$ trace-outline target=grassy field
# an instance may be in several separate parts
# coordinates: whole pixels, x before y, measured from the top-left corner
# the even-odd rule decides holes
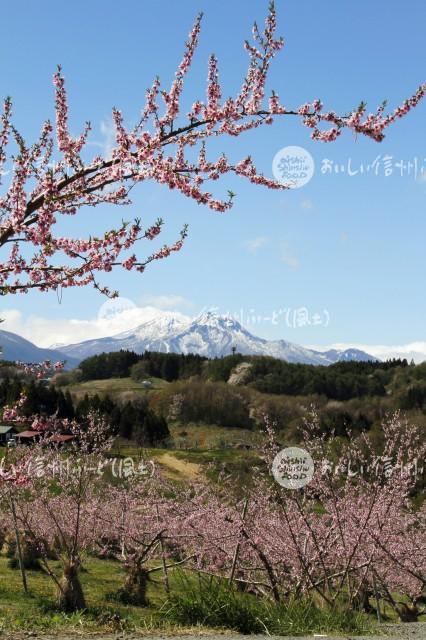
[[[229,428],[201,423],[180,425],[175,423],[172,423],[168,426],[174,442],[175,449],[211,449],[218,450],[230,447],[236,447],[248,444],[254,447],[260,443],[261,437],[260,433],[241,428]]]
[[[63,391],[69,390],[74,399],[82,399],[86,393],[89,397],[97,394],[100,396],[109,395],[114,399],[126,399],[126,396],[134,397],[134,393],[143,397],[151,391],[157,391],[165,387],[168,383],[164,380],[150,377],[152,378],[147,378],[153,386],[149,389],[145,389],[141,383],[135,381],[130,378],[113,378],[102,380],[95,380],[73,384],[62,387]]]
[[[217,449],[213,448],[201,449],[196,448],[180,449],[173,449],[173,441],[168,448],[143,448],[134,442],[120,438],[117,438],[111,451],[111,456],[124,458],[131,457],[137,464],[140,460],[151,461],[170,479],[185,481],[189,481],[207,476],[213,478],[222,471],[233,474],[241,485],[245,484],[245,477],[250,475],[252,467],[259,464],[260,460],[259,456],[255,449],[251,450],[238,449],[230,447]],[[220,433],[221,429],[213,426],[195,426],[194,433],[199,428],[207,442],[209,437],[213,445],[216,428]],[[6,447],[0,446],[0,462],[7,451]]]
[[[145,607],[119,604],[115,596],[123,583],[124,575],[118,562],[88,558],[81,579],[87,603],[87,610],[78,613],[66,614],[56,609],[54,585],[43,571],[28,571],[29,594],[23,592],[19,571],[8,568],[6,557],[0,557],[0,634],[21,631],[39,631],[75,633],[111,631],[115,632],[134,631],[141,633],[158,632],[170,634],[192,633],[198,635],[212,629],[243,631],[264,631],[264,623],[259,617],[264,618],[270,629],[286,633],[338,631],[365,632],[372,628],[372,622],[366,616],[342,612],[326,613],[311,603],[285,603],[277,609],[274,605],[227,590],[226,584],[214,584],[189,573],[176,572],[170,576],[171,596],[167,596],[161,583],[151,583],[148,588],[149,605]],[[59,574],[59,563],[55,566]]]
[[[93,558],[88,558],[81,574],[81,579],[86,599],[87,611],[68,615],[58,610],[55,605],[55,586],[49,577],[42,571],[27,571],[29,594],[23,592],[19,571],[9,569],[6,557],[0,557],[0,632],[24,630],[59,630],[76,631],[129,630],[147,631],[167,628],[170,632],[182,630],[179,624],[167,623],[163,622],[162,607],[167,599],[162,584],[151,583],[148,588],[149,606],[144,607],[119,604],[114,597],[123,584],[124,574],[118,562]],[[180,578],[171,575],[171,583],[175,593],[179,591]],[[59,576],[60,568],[59,563],[51,562],[52,566],[57,569]]]
[[[122,439],[117,439],[111,453],[113,456],[130,457],[136,462],[140,460],[151,461],[168,477],[175,480],[188,481],[204,477],[209,477],[213,479],[221,472],[231,473],[235,478],[235,486],[245,486],[251,477],[253,467],[262,464],[257,450],[243,450],[230,448],[226,449],[187,449],[183,450],[170,448],[142,448],[130,441]]]

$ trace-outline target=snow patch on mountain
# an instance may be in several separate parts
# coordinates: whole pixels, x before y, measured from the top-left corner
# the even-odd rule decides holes
[[[232,317],[220,315],[213,311],[205,311],[193,319],[187,319],[180,314],[168,313],[143,323],[135,329],[110,337],[92,340],[61,347],[61,351],[79,360],[104,352],[117,351],[123,349],[142,353],[147,350],[171,353],[196,353],[210,358],[226,356],[235,351],[244,355],[256,355],[269,356],[295,363],[328,365],[341,360],[370,360],[375,358],[359,350],[349,349],[345,351],[331,350],[324,352],[304,347],[284,340],[270,341],[253,335]]]

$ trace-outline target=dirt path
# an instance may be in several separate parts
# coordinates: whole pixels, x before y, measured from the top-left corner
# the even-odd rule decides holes
[[[169,453],[165,453],[158,457],[157,456],[157,461],[167,469],[174,472],[182,475],[188,479],[195,479],[200,476],[201,471],[201,467],[199,464],[193,463],[183,460],[177,458],[173,455]]]

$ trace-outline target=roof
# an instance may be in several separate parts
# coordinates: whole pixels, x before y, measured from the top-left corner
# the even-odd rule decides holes
[[[15,427],[13,426],[0,425],[0,435],[2,434],[6,434],[10,432],[12,430],[16,431]]]
[[[58,443],[67,442],[75,438],[74,437],[73,435],[63,435],[59,434],[59,435],[52,436],[50,439],[51,442],[56,442]]]
[[[39,432],[35,431],[27,430],[17,434],[17,437],[20,438],[33,438],[39,435]]]

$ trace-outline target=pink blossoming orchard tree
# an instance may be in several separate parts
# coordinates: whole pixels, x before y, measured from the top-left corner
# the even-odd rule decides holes
[[[425,610],[422,606],[426,584],[426,568],[424,507],[416,509],[410,498],[421,489],[420,471],[426,455],[426,443],[419,428],[410,424],[397,413],[386,418],[380,426],[384,445],[379,453],[367,433],[356,437],[348,431],[348,439],[337,452],[334,434],[325,435],[315,414],[306,424],[304,432],[304,448],[311,453],[317,468],[312,482],[307,485],[303,492],[291,491],[283,492],[274,484],[275,505],[274,514],[280,522],[280,531],[286,532],[288,548],[292,549],[293,559],[287,565],[283,578],[289,589],[296,589],[295,595],[315,593],[332,606],[343,596],[351,606],[371,611],[371,599],[380,595],[395,611],[402,621],[415,620]],[[274,523],[266,516],[258,521],[268,523],[261,538],[259,529],[258,535],[267,549],[266,554],[277,553],[275,562],[270,564],[280,572],[286,542],[277,540],[273,533]],[[267,458],[270,463],[273,453],[273,430],[270,430],[271,444]],[[258,494],[258,501],[262,503],[262,495]]]
[[[182,96],[185,80],[191,66],[200,35],[201,14],[196,20],[187,40],[183,57],[169,89],[163,89],[157,77],[148,91],[137,125],[127,128],[122,113],[114,107],[112,114],[115,130],[115,145],[110,156],[86,159],[90,123],[77,138],[70,133],[68,100],[61,68],[54,74],[56,128],[48,120],[43,124],[39,139],[30,146],[13,124],[11,99],[5,99],[0,125],[0,169],[4,173],[9,159],[13,159],[13,168],[4,195],[0,197],[0,245],[5,252],[0,265],[0,290],[3,294],[25,292],[31,289],[46,291],[69,287],[92,285],[111,297],[117,294],[98,280],[99,275],[116,267],[142,272],[148,264],[181,249],[186,233],[185,227],[178,240],[143,257],[135,251],[140,240],[153,240],[161,232],[162,220],[146,226],[137,218],[104,232],[93,231],[86,239],[58,235],[57,228],[61,219],[102,204],[128,205],[130,191],[138,183],[150,180],[176,190],[187,197],[218,212],[226,212],[232,205],[233,193],[224,201],[213,196],[206,185],[232,173],[269,189],[285,189],[290,187],[268,178],[258,172],[250,156],[232,165],[224,154],[215,159],[208,158],[206,144],[210,138],[238,137],[248,130],[272,124],[276,117],[297,117],[310,131],[313,139],[325,142],[335,141],[345,128],[380,142],[387,127],[414,108],[426,92],[426,84],[421,85],[415,94],[392,112],[386,115],[384,103],[373,113],[367,114],[364,103],[344,117],[324,109],[320,100],[316,99],[292,109],[284,105],[276,93],[267,94],[266,84],[271,61],[283,46],[283,40],[276,37],[276,11],[271,3],[263,32],[254,24],[252,43],[244,43],[249,59],[247,74],[234,97],[224,98],[219,79],[218,61],[213,54],[209,59],[206,99],[195,99],[188,113],[183,113]],[[193,150],[198,149],[198,160],[188,160],[188,152]]]
[[[415,466],[425,458],[426,445],[419,429],[410,425],[396,415],[383,422],[384,449],[378,454],[367,436],[352,438],[337,453],[333,436],[324,436],[315,415],[306,425],[303,447],[314,457],[316,468],[313,480],[301,491],[286,490],[271,480],[263,470],[255,477],[254,485],[244,500],[236,501],[231,480],[212,487],[193,487],[171,505],[175,544],[191,558],[190,565],[195,570],[236,584],[241,589],[278,602],[304,597],[313,598],[331,608],[346,602],[350,608],[371,612],[380,599],[388,604],[403,621],[414,621],[425,611],[424,602],[426,583],[425,508],[416,509],[410,499],[419,484]],[[265,461],[270,469],[277,447],[272,423],[267,420],[270,438],[265,449]]]
[[[426,454],[426,443],[420,431],[396,415],[382,423],[383,449],[378,453],[367,434],[351,438],[336,449],[335,435],[322,433],[315,415],[306,425],[303,444],[316,462],[315,478],[301,491],[284,490],[267,475],[278,446],[271,422],[266,420],[268,436],[264,449],[265,467],[256,470],[253,485],[243,500],[236,498],[233,478],[214,483],[199,482],[188,486],[174,486],[157,474],[152,478],[134,478],[111,486],[103,476],[110,443],[107,424],[92,414],[85,425],[60,422],[53,416],[21,418],[21,402],[5,410],[7,418],[39,430],[41,437],[37,446],[16,448],[13,460],[0,468],[0,501],[3,513],[1,526],[15,533],[15,539],[28,541],[39,550],[42,565],[56,586],[61,606],[69,611],[84,608],[86,603],[78,574],[88,552],[119,559],[125,571],[125,581],[118,595],[135,604],[147,604],[147,588],[154,575],[162,571],[165,591],[169,591],[169,572],[179,566],[235,585],[240,589],[279,603],[293,598],[313,598],[331,608],[345,603],[352,609],[359,608],[369,613],[384,600],[404,622],[414,620],[425,611],[426,567],[425,539],[426,507],[416,508],[411,499],[419,488],[417,471]],[[64,453],[54,443],[55,430],[66,428],[76,436],[71,448]],[[49,564],[52,551],[61,559],[63,574],[59,577]]]
[[[108,501],[108,484],[105,480],[104,471],[107,464],[107,454],[112,444],[109,425],[94,413],[89,414],[84,422],[80,424],[75,421],[60,420],[50,416],[43,418],[36,415],[26,419],[20,415],[19,406],[7,410],[7,419],[24,424],[39,432],[39,440],[31,446],[19,446],[10,454],[6,465],[0,466],[0,503],[6,528],[14,531],[18,548],[24,538],[37,552],[43,569],[55,585],[59,604],[64,611],[73,611],[86,608],[86,603],[79,575],[81,567],[88,552],[93,551],[105,532],[105,517]],[[56,436],[65,430],[74,437],[64,453]],[[25,571],[22,562],[22,548],[18,550],[24,589],[27,590]],[[58,575],[51,562],[52,557],[61,561],[62,575]]]
[[[145,606],[149,603],[147,596],[148,584],[159,581],[153,577],[161,571],[163,584],[166,594],[170,592],[169,572],[188,563],[194,556],[184,550],[181,556],[177,557],[177,549],[176,540],[179,536],[180,530],[179,523],[182,518],[182,512],[177,516],[176,502],[182,503],[182,490],[175,487],[170,483],[157,471],[152,477],[129,477],[122,485],[110,487],[108,498],[103,510],[104,535],[97,543],[103,556],[113,557],[122,564],[125,575],[124,584],[116,595],[126,603]]]

